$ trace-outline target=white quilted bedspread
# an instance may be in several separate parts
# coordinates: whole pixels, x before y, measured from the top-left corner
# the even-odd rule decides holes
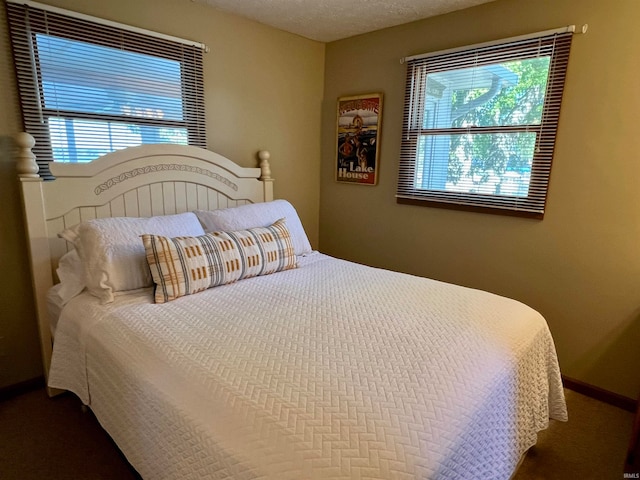
[[[300,268],[212,289],[162,305],[151,304],[151,291],[117,297],[112,305],[102,305],[87,293],[75,298],[63,311],[57,329],[49,385],[74,391],[91,409],[144,479],[318,479],[509,479],[524,451],[535,443],[536,432],[547,427],[549,418],[566,420],[566,410],[555,349],[545,320],[535,311],[519,302],[480,291],[350,263],[315,253],[300,260]]]

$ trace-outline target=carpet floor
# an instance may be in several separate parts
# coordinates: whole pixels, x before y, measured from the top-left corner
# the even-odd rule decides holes
[[[0,480],[52,479],[57,480],[132,480],[140,478],[101,427],[91,412],[82,413],[80,402],[74,395],[66,394],[50,399],[42,388],[0,402]],[[530,450],[513,480],[539,480],[570,479],[617,480],[623,478],[623,466],[634,414],[571,391],[566,390],[570,422],[552,422],[549,428],[539,434],[538,444]]]

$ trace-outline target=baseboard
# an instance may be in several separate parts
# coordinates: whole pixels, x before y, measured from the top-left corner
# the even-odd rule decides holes
[[[621,395],[609,391],[562,375],[564,387],[584,395],[631,412],[635,413],[637,408],[638,402],[631,398]]]
[[[37,389],[45,387],[45,383],[44,376],[40,376],[35,378],[12,385],[5,387],[0,388],[0,401],[3,401],[24,393]]]

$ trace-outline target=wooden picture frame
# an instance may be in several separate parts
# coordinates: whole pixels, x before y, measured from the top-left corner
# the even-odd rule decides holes
[[[378,184],[379,160],[379,143],[382,113],[383,96],[381,92],[361,95],[342,97],[338,98],[337,109],[336,158],[335,171],[335,178],[337,182],[373,186]]]

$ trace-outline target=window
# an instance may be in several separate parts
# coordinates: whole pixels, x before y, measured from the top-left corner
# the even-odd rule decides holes
[[[127,147],[150,143],[177,143],[206,147],[205,133],[202,67],[203,45],[144,32],[79,15],[70,15],[37,7],[31,2],[7,3],[11,35],[25,130],[35,137],[36,143],[34,151],[44,177],[50,176],[48,162],[87,162],[107,153]]]
[[[462,208],[543,218],[557,127],[572,33],[554,33],[532,38],[524,38],[408,58],[404,122],[397,196],[398,203],[405,203]]]

